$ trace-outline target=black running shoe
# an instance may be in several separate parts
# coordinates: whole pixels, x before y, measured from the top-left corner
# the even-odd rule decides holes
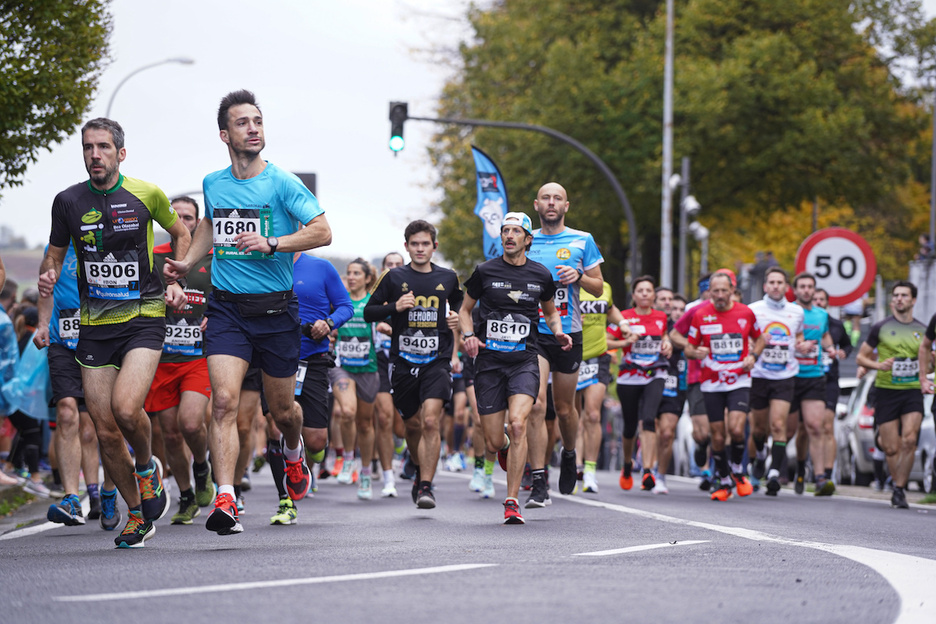
[[[541,508],[546,506],[547,491],[546,488],[545,479],[533,479],[532,481],[531,494],[525,504],[525,508]]]
[[[88,520],[97,520],[101,517],[102,511],[102,504],[100,495],[89,495],[89,507]]]
[[[420,474],[420,470],[418,465],[412,464],[414,468],[413,477],[412,476],[413,481],[412,492],[411,491],[413,503],[417,505],[417,501],[419,492]]]
[[[135,472],[141,500],[143,519],[148,522],[158,520],[165,516],[169,509],[169,497],[166,491],[162,477],[163,468],[159,458],[153,455],[148,469],[142,472]]]
[[[652,471],[648,470],[643,474],[641,488],[644,491],[652,491],[655,486],[655,479],[653,475]]]
[[[797,495],[802,495],[805,490],[805,476],[797,474],[795,478],[794,490]]]
[[[117,548],[142,548],[146,540],[153,536],[156,530],[153,522],[144,520],[142,516],[142,512],[136,511],[130,511],[128,514],[128,521],[126,526],[119,536],[115,537],[115,544]]]
[[[755,479],[759,480],[763,479],[766,473],[766,459],[755,459],[753,463],[752,475]]]
[[[574,449],[569,450],[563,449],[561,453],[559,483],[559,490],[561,494],[568,495],[574,492],[576,484],[576,453]]]
[[[436,501],[432,491],[431,485],[426,485],[420,488],[416,502],[417,507],[421,509],[432,509],[436,507]]]
[[[418,466],[413,462],[408,450],[404,450],[405,460],[401,472],[400,477],[407,480],[412,479],[416,476],[416,470],[418,470]],[[414,480],[418,483],[418,479]]]
[[[778,478],[775,476],[769,478],[767,483],[765,495],[777,497],[778,493],[781,488],[781,485]]]
[[[891,501],[891,506],[894,508],[905,509],[909,509],[904,490],[902,487],[897,487],[895,486],[892,494]]]

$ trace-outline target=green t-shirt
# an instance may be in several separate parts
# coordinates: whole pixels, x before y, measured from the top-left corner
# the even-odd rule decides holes
[[[338,339],[336,343],[336,348],[341,367],[350,373],[368,373],[377,371],[376,351],[374,344],[374,335],[373,324],[365,322],[363,318],[363,310],[370,298],[369,293],[360,300],[352,300],[354,311],[352,318],[341,326],[338,330]]]
[[[866,343],[871,347],[877,349],[878,361],[894,358],[893,368],[889,371],[883,370],[877,372],[875,386],[879,388],[905,390],[915,389],[919,392],[919,370],[918,353],[926,328],[924,324],[915,319],[908,323],[901,323],[894,316],[890,316],[872,326]]]

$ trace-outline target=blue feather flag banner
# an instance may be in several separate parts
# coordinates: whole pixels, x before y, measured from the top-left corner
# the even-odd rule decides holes
[[[502,255],[503,251],[500,235],[500,230],[503,219],[508,210],[508,199],[506,186],[497,167],[487,154],[473,145],[472,150],[476,168],[477,180],[477,193],[478,197],[474,212],[483,221],[483,242],[485,258],[489,260]]]

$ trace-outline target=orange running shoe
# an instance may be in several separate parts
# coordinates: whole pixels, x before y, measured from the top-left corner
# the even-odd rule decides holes
[[[710,496],[711,500],[723,502],[727,501],[732,496],[731,485],[724,483],[719,483],[715,489],[713,489]]]
[[[753,486],[745,475],[733,475],[735,486],[738,496],[745,497],[743,496],[748,496],[753,493]]]
[[[627,465],[622,470],[621,475],[619,479],[619,483],[620,487],[624,490],[628,490],[632,489],[633,485],[633,477],[627,469]]]
[[[338,455],[335,459],[332,469],[330,473],[332,477],[337,477],[340,472],[341,472],[344,462],[343,456]]]

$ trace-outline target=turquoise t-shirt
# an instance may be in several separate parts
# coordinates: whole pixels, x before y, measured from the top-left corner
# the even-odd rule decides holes
[[[203,181],[206,215],[212,224],[214,256],[212,266],[212,283],[214,288],[240,294],[257,294],[290,290],[293,283],[293,253],[277,253],[271,256],[256,252],[237,252],[232,238],[243,231],[256,231],[266,237],[279,237],[297,232],[302,226],[324,212],[315,197],[295,175],[268,163],[263,172],[252,178],[241,180],[234,178],[230,167],[210,174]]]
[[[808,341],[815,341],[815,347],[806,355],[797,354],[796,358],[799,364],[799,372],[796,377],[805,378],[816,378],[824,376],[824,368],[822,362],[822,338],[829,330],[828,313],[823,309],[815,305],[808,309],[804,308],[804,339]]]
[[[75,350],[77,346],[79,333],[80,303],[77,278],[78,263],[73,244],[69,243],[66,255],[63,261],[61,273],[54,287],[53,300],[53,309],[49,329],[50,344],[60,344],[71,350]]]

